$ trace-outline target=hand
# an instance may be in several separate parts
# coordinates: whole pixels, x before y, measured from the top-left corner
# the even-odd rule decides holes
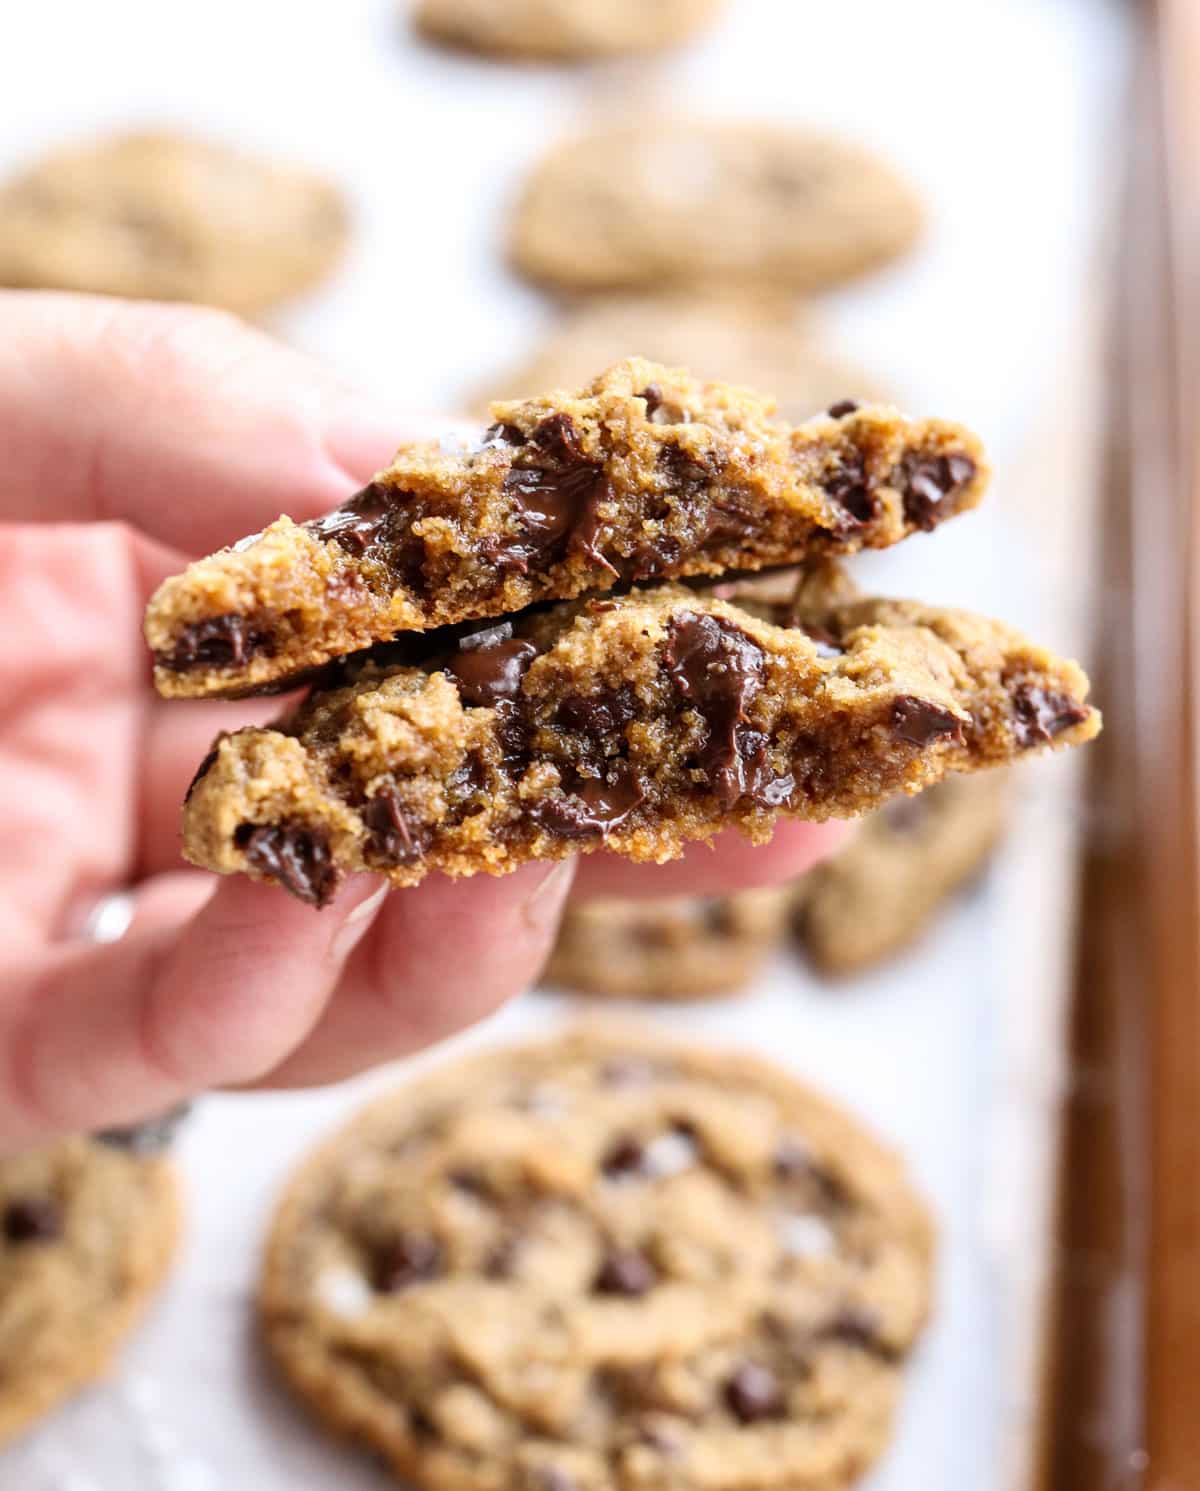
[[[441,879],[390,896],[373,876],[354,877],[329,909],[317,914],[274,887],[187,870],[179,856],[179,801],[215,731],[272,716],[278,701],[163,704],[154,697],[139,622],[153,586],[192,557],[262,527],[282,511],[303,520],[337,504],[371,475],[413,429],[356,398],[327,373],[220,312],[49,294],[0,292],[0,523],[0,683],[0,1146],[17,1147],[53,1134],[133,1121],[210,1086],[328,1082],[417,1048],[479,1018],[538,976],[576,869],[572,863],[527,865],[506,878]],[[798,875],[834,841],[838,828],[790,823],[759,850],[733,834],[671,866],[639,868],[600,854],[579,862],[576,893],[715,894]],[[119,942],[97,946],[79,934],[97,900],[121,888],[133,893],[133,922]]]

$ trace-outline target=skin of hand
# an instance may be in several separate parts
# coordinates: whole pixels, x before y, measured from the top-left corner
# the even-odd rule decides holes
[[[179,802],[215,731],[270,718],[279,702],[164,703],[154,696],[140,618],[152,588],[191,559],[259,529],[283,511],[301,521],[337,505],[389,460],[398,440],[430,432],[352,393],[324,370],[221,312],[37,292],[0,292],[0,622],[0,1148],[15,1149],[64,1133],[135,1121],[209,1087],[324,1083],[414,1050],[480,1018],[537,978],[568,893],[713,895],[797,876],[838,841],[840,825],[784,824],[764,849],[731,834],[667,867],[636,867],[603,855],[456,882],[440,877],[389,895],[374,877],[354,877],[326,911],[314,912],[275,887],[193,871],[179,857]],[[134,920],[121,940],[99,946],[79,934],[98,898],[126,888],[134,895]]]

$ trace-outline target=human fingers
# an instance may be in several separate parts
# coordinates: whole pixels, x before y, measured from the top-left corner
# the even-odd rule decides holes
[[[304,519],[338,504],[390,458],[398,442],[418,432],[389,411],[352,392],[328,371],[225,312],[199,307],[136,303],[51,292],[0,292],[0,427],[4,430],[5,478],[0,490],[0,521],[125,521],[184,553],[208,551],[264,526],[283,512]]]

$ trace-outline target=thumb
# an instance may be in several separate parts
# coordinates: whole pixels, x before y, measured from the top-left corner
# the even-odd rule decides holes
[[[395,412],[351,391],[325,369],[224,312],[198,307],[137,303],[48,292],[0,292],[0,426],[5,432],[5,479],[0,495],[0,521],[125,520],[170,547],[192,554],[217,548],[264,526],[284,511],[301,520],[336,505],[390,459],[399,441],[413,434]]]

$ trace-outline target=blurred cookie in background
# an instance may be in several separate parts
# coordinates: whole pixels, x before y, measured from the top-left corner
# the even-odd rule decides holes
[[[564,916],[556,945],[544,974],[545,981],[577,992],[638,999],[679,999],[720,997],[741,992],[755,977],[786,931],[788,892],[761,889],[726,897],[638,901],[604,898],[571,905]]]
[[[948,778],[919,796],[896,799],[868,818],[845,849],[807,874],[797,886],[794,917],[796,933],[819,970],[832,975],[849,975],[885,960],[917,940],[949,898],[982,870],[1004,831],[1007,785],[1002,775],[992,772]]]
[[[623,296],[584,301],[571,308],[526,362],[499,375],[469,395],[470,408],[481,410],[492,401],[534,394],[548,389],[581,387],[600,369],[635,354],[670,367],[686,367],[697,376],[758,388],[776,398],[781,416],[796,423],[841,400],[889,402],[876,379],[821,347],[808,327],[804,309],[785,298],[770,295],[727,297],[680,294],[661,296]]]
[[[874,154],[850,141],[783,124],[707,120],[652,115],[628,124],[601,128],[557,144],[534,169],[517,206],[510,251],[516,268],[533,282],[569,290],[643,289],[657,292],[681,284],[747,285],[810,291],[840,284],[901,256],[914,245],[922,225],[922,204],[912,187]]]
[[[76,1137],[40,1151],[0,1159],[0,1443],[4,1443],[81,1387],[104,1374],[116,1351],[155,1295],[174,1253],[179,1227],[179,1202],[174,1172],[169,1161]]]
[[[348,239],[348,211],[341,190],[315,172],[242,152],[222,144],[165,132],[139,132],[85,142],[47,156],[0,186],[0,286],[52,288],[136,298],[198,302],[249,314],[261,313],[315,285],[333,270]]]
[[[474,52],[529,60],[574,61],[655,50],[685,41],[711,21],[724,6],[725,0],[588,0],[417,0],[413,17],[416,28],[428,38],[441,44]]]
[[[375,1448],[399,1480],[435,1491],[574,1491],[671,1486],[676,1491],[734,1491],[773,1486],[832,1491],[857,1481],[887,1447],[904,1387],[905,1363],[929,1312],[934,1227],[900,1160],[846,1112],[765,1060],[658,1041],[645,1031],[586,1031],[474,1056],[379,1099],[317,1150],[290,1181],[270,1230],[259,1296],[263,1332],[272,1358],[309,1408],[345,1439]]]

